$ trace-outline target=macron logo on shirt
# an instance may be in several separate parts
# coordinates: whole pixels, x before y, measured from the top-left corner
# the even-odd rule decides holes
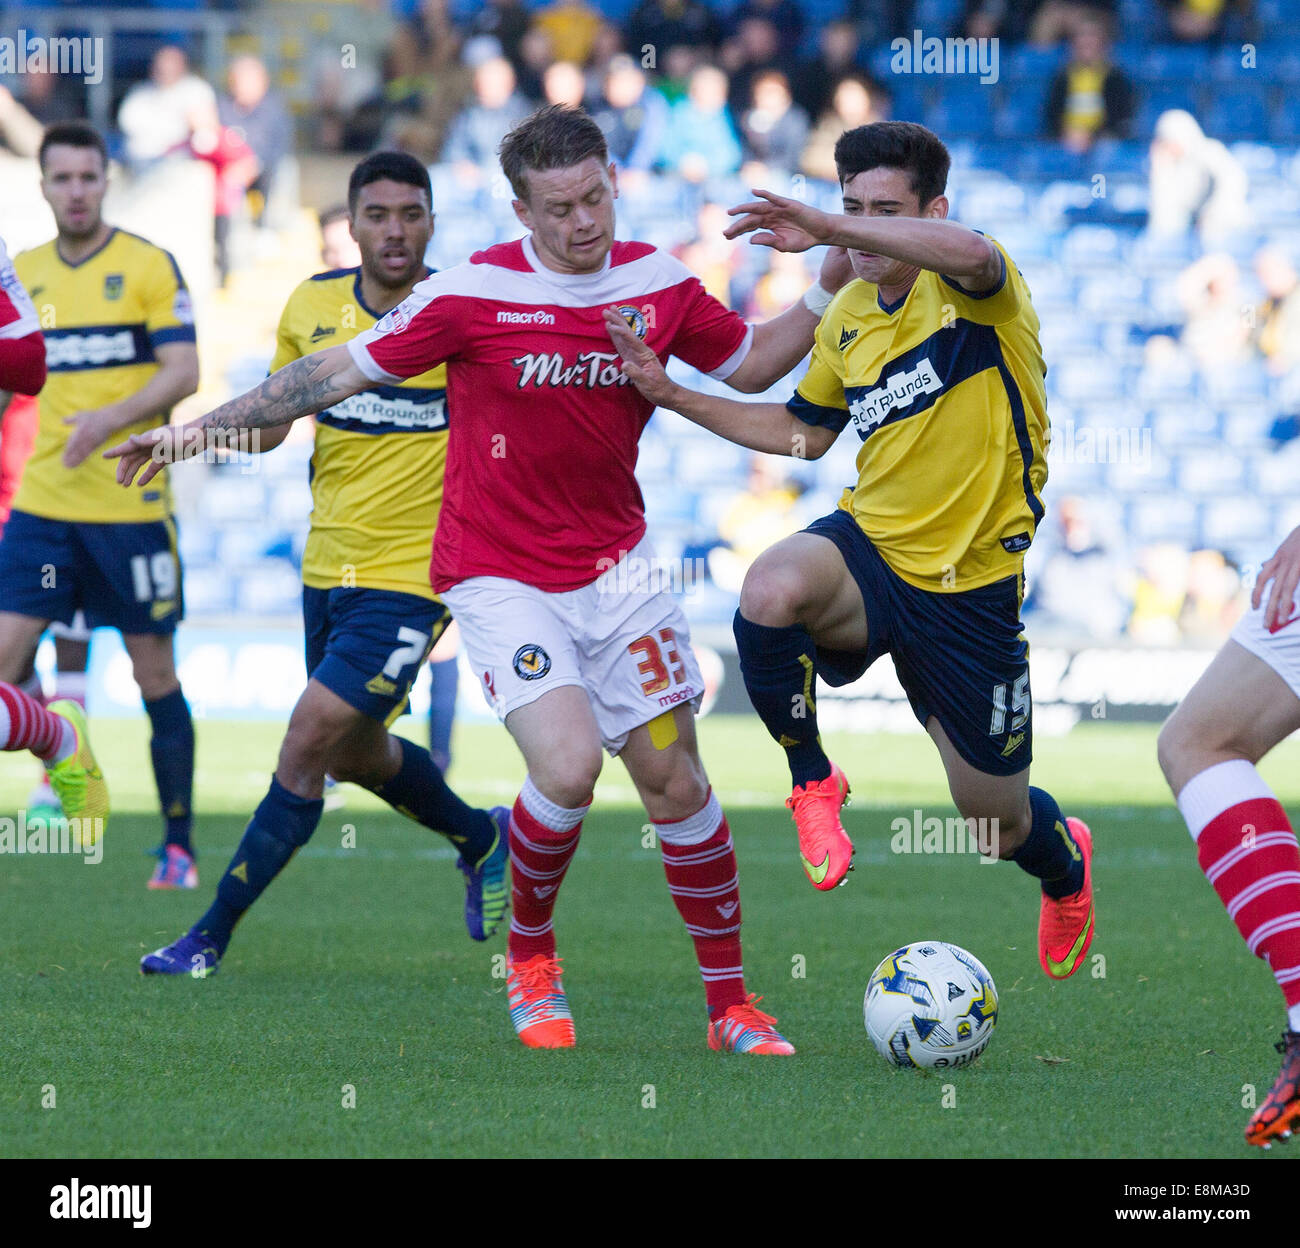
[[[554,314],[540,310],[530,312],[498,311],[496,317],[496,324],[501,324],[531,326],[536,325],[554,326],[556,319]]]

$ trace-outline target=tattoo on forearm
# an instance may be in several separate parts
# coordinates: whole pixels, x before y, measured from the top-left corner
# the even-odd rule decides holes
[[[290,422],[304,415],[316,413],[328,407],[342,396],[337,383],[338,370],[316,356],[306,356],[292,362],[269,377],[253,390],[216,408],[202,420],[205,428],[230,430],[267,428]]]

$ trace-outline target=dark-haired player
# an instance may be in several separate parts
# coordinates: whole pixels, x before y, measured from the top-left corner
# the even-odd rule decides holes
[[[467,882],[466,921],[473,939],[487,939],[506,911],[506,809],[490,812],[470,808],[451,791],[426,751],[387,730],[406,707],[410,686],[450,615],[429,584],[430,551],[442,496],[448,425],[445,370],[440,366],[393,385],[379,384],[320,406],[310,473],[314,507],[303,562],[307,687],[294,708],[272,781],[219,884],[214,904],[181,939],[141,959],[142,973],[214,974],[239,919],[319,825],[326,774],[367,788],[409,817],[445,835],[457,847]],[[346,342],[373,325],[430,275],[423,258],[435,226],[426,168],[408,154],[379,151],[357,164],[349,183],[350,232],[360,248],[360,266],[319,273],[296,288],[281,315],[272,370]],[[292,426],[282,424],[260,435],[255,449],[266,451],[280,445]]]
[[[752,241],[789,252],[827,243],[846,247],[858,279],[841,289],[822,317],[809,371],[788,404],[749,405],[700,395],[673,384],[617,318],[606,317],[633,380],[647,397],[744,446],[774,454],[822,456],[848,424],[860,439],[859,478],[833,513],[760,555],[745,579],[734,625],[747,691],[766,728],[785,750],[795,787],[791,799],[805,872],[819,890],[842,884],[854,851],[838,817],[849,783],[820,746],[814,692],[815,675],[836,686],[853,680],[888,651],[914,711],[937,745],[957,809],[968,819],[990,819],[998,830],[998,852],[1041,881],[1039,961],[1049,977],[1064,979],[1077,970],[1094,934],[1090,832],[1079,820],[1065,819],[1051,795],[1029,785],[1032,722],[1027,646],[1020,624],[1023,558],[1042,516],[1048,430],[1037,319],[1021,274],[1000,246],[977,231],[947,220],[948,151],[933,133],[910,122],[881,122],[846,131],[835,147],[845,215],[839,216],[769,194],[737,209],[729,237],[757,231]]]
[[[120,631],[152,728],[151,755],[165,828],[164,849],[149,884],[153,888],[193,887],[197,881],[191,839],[194,729],[174,664],[174,632],[182,614],[181,570],[168,482],[161,476],[147,490],[124,496],[97,450],[107,443],[165,422],[173,405],[197,389],[198,363],[189,293],[172,256],[144,239],[104,223],[100,211],[107,184],[107,157],[102,137],[85,123],[67,122],[48,127],[38,152],[42,192],[56,218],[57,238],[16,258],[15,268],[43,317],[49,377],[39,396],[38,433],[0,543],[0,681],[27,681],[40,635],[51,622],[70,624],[80,608],[91,627],[110,626]],[[84,713],[71,701],[61,702],[78,726],[84,732]]]
[[[512,911],[507,976],[512,1021],[524,1045],[569,1048],[576,1040],[556,954],[551,915],[601,768],[601,747],[622,758],[657,831],[671,893],[693,939],[706,990],[711,1048],[783,1055],[794,1051],[745,990],[741,955],[738,875],[729,828],[697,754],[692,713],[704,690],[681,609],[651,578],[643,503],[634,475],[638,439],[653,409],[622,376],[601,312],[616,308],[662,357],[675,354],[740,390],[760,391],[791,369],[810,348],[818,316],[803,303],[753,328],[718,303],[678,261],[646,244],[614,241],[615,176],[600,129],[584,113],[554,105],[523,121],[502,143],[501,158],[527,238],[493,247],[424,281],[376,326],[340,348],[288,365],[257,389],[204,417],[193,429],[260,428],[287,422],[376,384],[395,384],[446,361],[452,420],[443,508],[433,546],[432,580],[459,622],[469,659],[527,762],[528,778],[511,814]],[[162,460],[187,451],[193,434],[182,428],[119,446],[121,480],[148,480]],[[848,269],[840,255],[823,267],[824,279],[838,285]],[[805,298],[814,304],[830,297],[817,286]]]

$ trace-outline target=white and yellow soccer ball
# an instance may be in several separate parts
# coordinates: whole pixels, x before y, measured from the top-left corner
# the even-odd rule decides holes
[[[965,949],[943,941],[917,941],[895,950],[879,964],[871,976],[864,1001],[864,1020],[867,1033],[878,1052],[894,1066],[950,1069],[971,1065],[987,1047],[998,1017],[998,996],[992,977],[982,963]]]

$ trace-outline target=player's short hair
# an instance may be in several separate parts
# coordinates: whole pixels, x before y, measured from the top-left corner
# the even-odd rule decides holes
[[[918,196],[923,207],[945,191],[951,159],[946,146],[932,131],[917,123],[890,120],[871,123],[849,130],[842,134],[835,145],[834,158],[841,186],[859,173],[878,167],[898,168],[909,172],[911,188]]]
[[[422,163],[410,154],[398,151],[385,150],[373,153],[357,164],[349,179],[347,199],[349,213],[354,215],[360,192],[364,187],[380,180],[388,180],[412,186],[423,191],[427,202],[432,210],[432,190],[428,171]]]
[[[52,124],[45,129],[38,151],[38,164],[43,172],[45,167],[47,154],[50,148],[56,146],[68,146],[86,149],[93,149],[99,152],[103,166],[107,169],[108,159],[107,146],[102,136],[93,126],[83,121],[68,121]]]
[[[604,135],[595,121],[581,109],[557,104],[537,110],[507,134],[500,145],[499,154],[502,169],[518,199],[527,201],[529,196],[526,171],[542,171],[572,167],[594,156],[604,165],[608,163],[608,151]]]

